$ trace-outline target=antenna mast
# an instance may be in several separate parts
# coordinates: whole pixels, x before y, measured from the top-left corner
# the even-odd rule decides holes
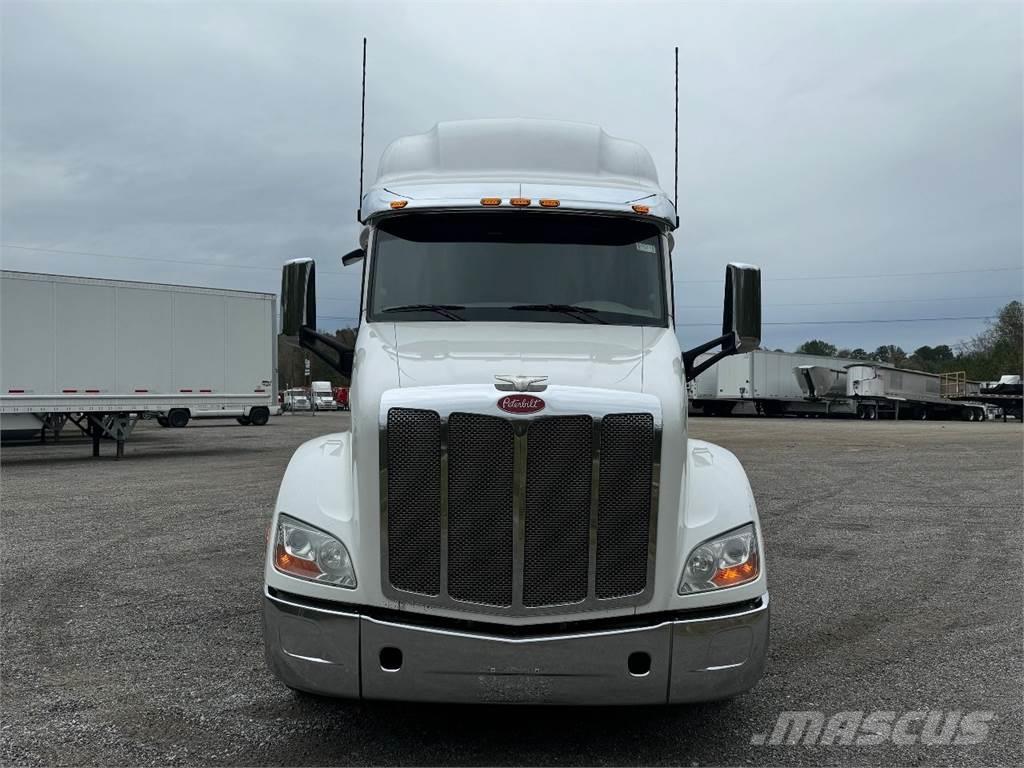
[[[361,107],[360,142],[359,169],[359,192],[357,212],[357,220],[361,225],[363,222],[361,215],[361,204],[363,193],[365,122],[366,80],[366,61],[367,37],[363,37],[362,66]]]
[[[679,49],[677,45],[675,48],[675,147],[674,164],[675,168],[674,189],[674,205],[676,213],[676,226],[678,229],[679,223],[678,192],[679,160],[679,92],[678,55]]]

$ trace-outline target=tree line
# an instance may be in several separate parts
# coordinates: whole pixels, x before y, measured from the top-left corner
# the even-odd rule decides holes
[[[984,332],[953,347],[945,344],[919,347],[909,354],[899,346],[891,344],[881,346],[872,351],[861,348],[840,348],[824,340],[815,339],[802,343],[794,352],[859,360],[870,360],[887,363],[902,368],[937,373],[956,371],[965,371],[969,379],[984,381],[996,380],[1004,374],[1024,375],[1024,305],[1019,301],[1013,301],[1000,309],[996,317]]]

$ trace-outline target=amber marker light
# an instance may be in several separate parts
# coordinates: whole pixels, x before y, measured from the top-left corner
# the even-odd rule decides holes
[[[717,586],[722,587],[745,583],[754,580],[758,575],[759,571],[757,559],[757,553],[752,551],[749,558],[743,564],[718,569],[710,581]]]
[[[510,204],[517,207],[525,207],[530,205],[532,201],[528,198],[516,197],[509,200]]]
[[[560,206],[560,201],[556,199],[540,199],[539,203],[541,207],[550,208],[556,208]]]
[[[633,204],[632,208],[636,213],[644,215],[649,214],[650,210],[649,206],[637,204]]]
[[[409,201],[405,200],[394,200],[390,202],[390,208],[395,209],[401,209],[406,207]]]
[[[480,204],[484,206],[499,206],[501,203],[501,198],[493,197],[486,197],[480,199]]]
[[[307,578],[315,578],[321,575],[322,571],[314,561],[308,560],[291,555],[286,552],[284,546],[279,543],[275,548],[275,566],[282,572]]]

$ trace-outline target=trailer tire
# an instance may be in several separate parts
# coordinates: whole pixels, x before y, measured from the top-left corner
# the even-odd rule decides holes
[[[174,409],[168,412],[167,417],[168,425],[173,428],[182,428],[186,426],[191,418],[188,409],[178,409]]]
[[[930,416],[928,409],[925,407],[921,407],[918,414],[918,419],[924,421],[928,420]]]
[[[168,419],[164,416],[159,416],[155,419],[159,425],[164,428],[167,428],[169,425]]]
[[[267,424],[269,420],[269,409],[262,407],[259,407],[251,409],[248,419],[251,424],[255,426],[263,426]]]

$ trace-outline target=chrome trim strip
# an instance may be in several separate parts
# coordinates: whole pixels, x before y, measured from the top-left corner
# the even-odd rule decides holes
[[[279,605],[301,610],[312,611],[338,617],[349,618],[355,619],[360,617],[360,614],[339,610],[327,609],[315,606],[290,601],[270,593],[269,587],[264,585],[264,597]]]
[[[439,456],[440,532],[440,569],[439,596],[447,596],[449,576],[448,571],[449,541],[449,501],[448,497],[449,467],[448,418],[441,418],[439,426]]]
[[[527,424],[522,421],[514,421],[512,426],[514,435],[513,464],[513,506],[512,510],[513,526],[513,554],[512,563],[513,573],[512,608],[521,607],[523,603],[525,551],[525,541],[527,470]]]
[[[601,443],[603,421],[595,418],[592,423],[592,452],[590,517],[588,537],[588,578],[586,603],[596,600],[597,558],[597,548],[600,502]]]
[[[548,635],[538,635],[531,638],[507,638],[511,640],[536,640],[612,634],[629,630],[641,630],[666,624],[695,624],[730,620],[749,616],[767,611],[770,604],[770,594],[767,590],[760,597],[760,605],[734,612],[691,618],[674,618],[661,620],[655,624],[609,630],[602,630],[572,634]],[[265,584],[264,597],[280,605],[296,609],[311,611],[344,618],[359,618],[392,626],[471,637],[492,638],[499,636],[477,633],[469,633],[411,624],[406,624],[374,618],[368,615],[355,613],[348,611],[327,609],[288,600],[272,594]],[[717,606],[707,606],[701,610],[714,610]],[[504,629],[503,625],[495,625],[496,630]],[[642,618],[644,614],[633,614],[637,618]],[[371,610],[376,606],[365,606]],[[410,614],[411,618],[418,614]]]
[[[320,664],[332,664],[335,663],[318,657],[304,656],[292,653],[282,648],[282,653],[292,658],[302,661]]]
[[[639,633],[670,626],[675,623],[671,620],[665,620],[651,625],[587,632],[550,635],[541,635],[530,637],[505,637],[498,635],[491,635],[421,626],[387,621],[373,618],[368,616],[361,616],[362,620],[378,625],[397,629],[428,633],[442,636],[481,640],[516,645],[521,645],[566,640],[580,639]]]

